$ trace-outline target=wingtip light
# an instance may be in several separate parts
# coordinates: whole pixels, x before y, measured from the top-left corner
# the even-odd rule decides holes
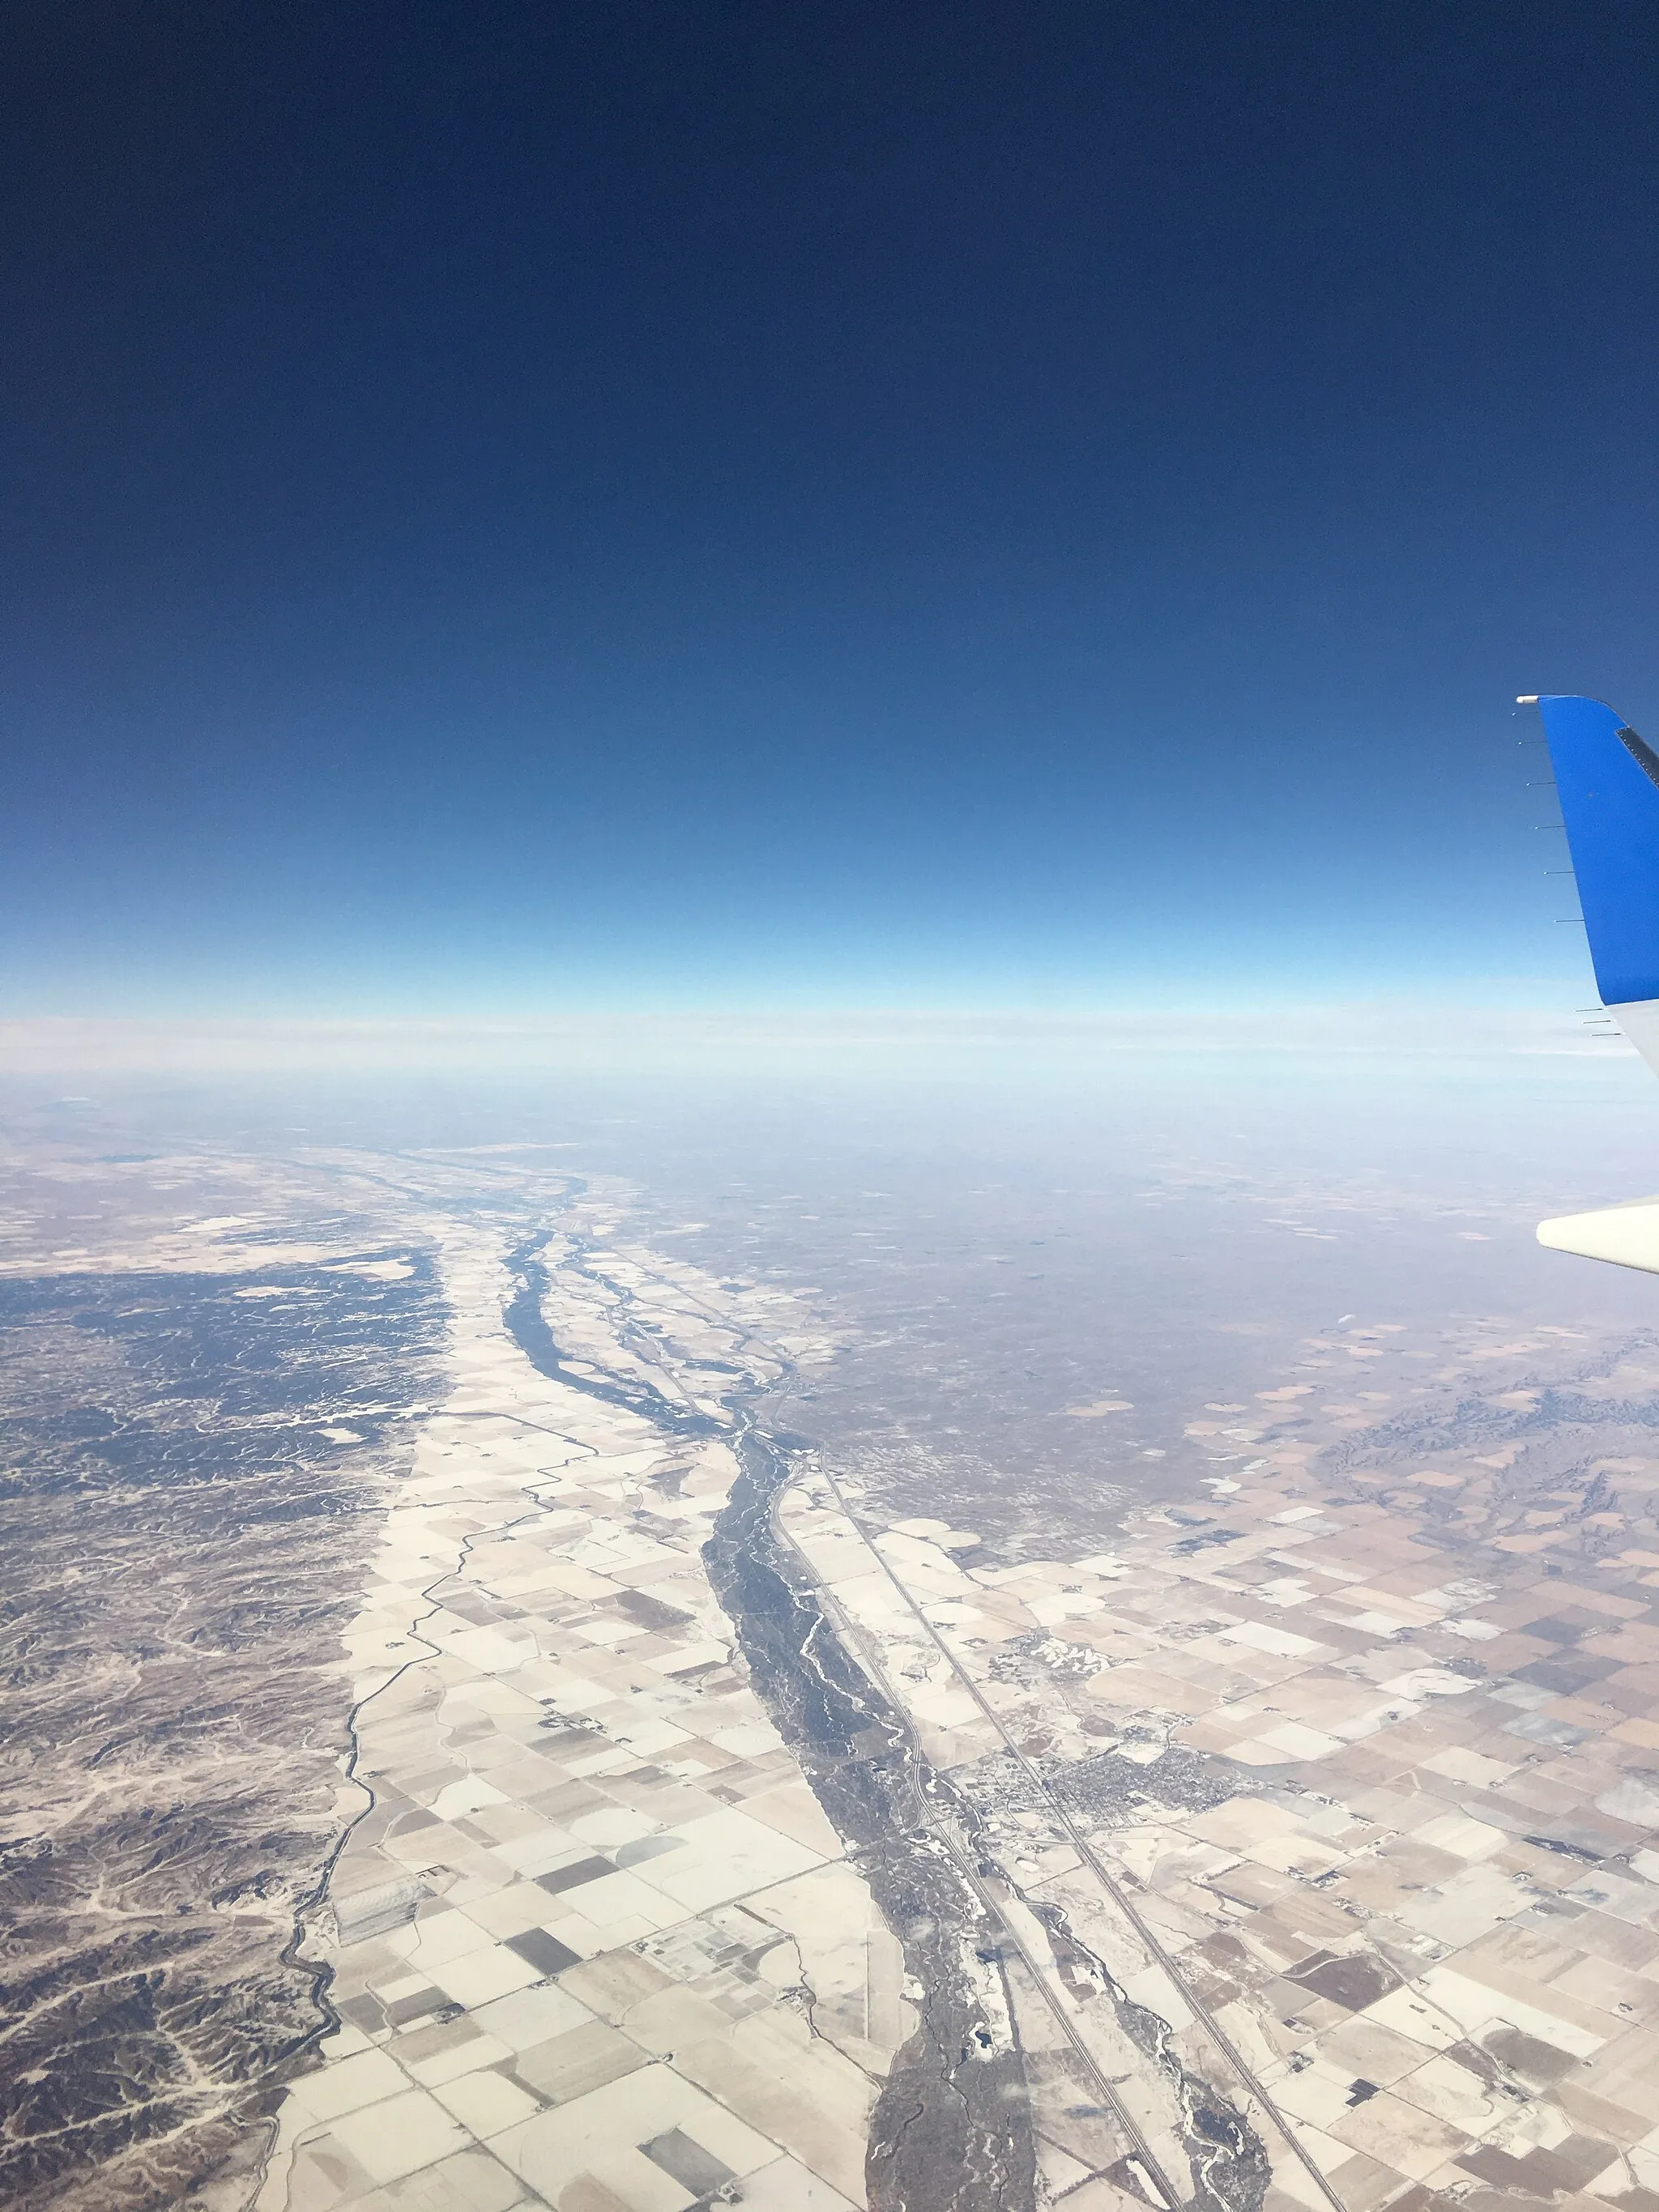
[[[1518,705],[1531,705],[1539,703],[1539,695],[1518,695],[1515,702]]]

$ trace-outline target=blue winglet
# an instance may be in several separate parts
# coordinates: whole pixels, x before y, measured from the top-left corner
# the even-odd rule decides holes
[[[1659,998],[1659,756],[1606,703],[1583,696],[1545,696],[1539,700],[1601,997],[1607,1006]]]

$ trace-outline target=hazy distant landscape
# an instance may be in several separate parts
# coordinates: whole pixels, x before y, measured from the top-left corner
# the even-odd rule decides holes
[[[1591,2112],[1522,2073],[1477,2125],[1388,2014],[1399,2094],[1365,2091],[1358,2135],[1297,2086],[1341,2065],[1316,2006],[1294,2030],[1231,1874],[1289,1810],[1322,1803],[1322,1890],[1402,1850],[1430,1892],[1470,1863],[1515,1883],[1514,1912],[1560,1916],[1538,1859],[1639,1886],[1645,1832],[1571,1802],[1641,1805],[1658,1732],[1639,1649],[1659,1326],[1646,1279],[1559,1259],[1530,1239],[1538,1212],[1639,1188],[1656,1110],[1622,1061],[1171,1065],[1128,1057],[1027,1078],[1001,1063],[847,1080],[574,1078],[563,1084],[124,1086],[9,1100],[3,1325],[14,1747],[7,1790],[6,2188],[27,2204],[412,2203],[416,2187],[485,2201],[837,2203],[1304,2203],[1407,2185],[1510,2190],[1566,2127],[1627,2155],[1612,2088]],[[1492,1778],[1477,1860],[1433,1860],[1337,1769],[1346,1681],[1494,1678],[1501,1657],[1539,1726],[1512,1785],[1487,1734],[1411,1735],[1423,1698],[1400,1688],[1395,1771]],[[1380,1961],[1369,2007],[1480,1943],[1515,1914],[1399,1928],[1362,1884],[1338,1923],[1303,1915],[1303,1953]],[[1544,1575],[1631,1645],[1614,1705],[1611,1664],[1541,1667],[1509,1599]],[[1370,1641],[1304,1608],[1375,1570]],[[1557,1806],[1561,1845],[1507,1843],[1506,1789],[1533,1827]],[[1187,1905],[1142,1854],[1163,1820]],[[1336,1644],[1292,1696],[1282,1654]],[[870,1933],[832,1954],[810,1946],[848,1913]],[[1339,1530],[1357,1510],[1376,1519],[1356,1570]],[[690,1873],[718,1825],[731,1875]],[[787,2109],[761,2096],[757,2066],[794,2081]]]

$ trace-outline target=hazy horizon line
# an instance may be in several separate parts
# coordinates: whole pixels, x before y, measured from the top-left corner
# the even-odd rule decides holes
[[[1165,1008],[695,1008],[468,1015],[35,1016],[0,1020],[0,1073],[225,1072],[507,1068],[638,1064],[653,1058],[710,1060],[808,1056],[817,1052],[931,1054],[1018,1042],[1062,1054],[1388,1054],[1425,1060],[1508,1055],[1593,1058],[1631,1054],[1621,1038],[1591,1034],[1582,1012],[1552,1005],[1401,998]]]

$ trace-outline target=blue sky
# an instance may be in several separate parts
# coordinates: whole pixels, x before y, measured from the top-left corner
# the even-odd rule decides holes
[[[1515,692],[1587,688],[1656,730],[1654,177],[1648,161],[1659,25],[1635,9],[1133,6],[298,5],[23,9],[11,19],[5,514],[3,1000],[13,1014],[411,1014],[644,1007],[1249,1005],[1361,997],[1580,1002],[1586,969],[1563,856]]]

